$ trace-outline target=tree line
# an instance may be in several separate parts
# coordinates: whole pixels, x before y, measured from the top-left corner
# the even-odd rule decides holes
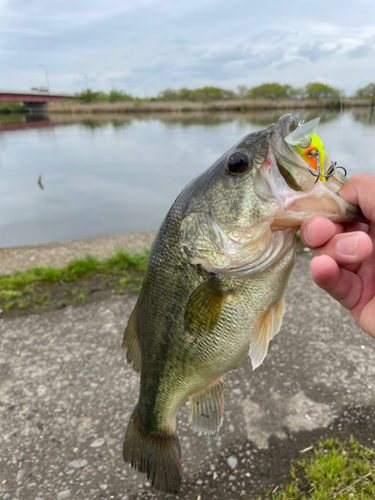
[[[340,89],[321,83],[309,83],[303,87],[294,87],[288,84],[284,85],[277,83],[266,83],[255,87],[249,88],[243,85],[238,86],[236,91],[229,90],[210,86],[194,89],[183,88],[176,90],[168,88],[162,91],[155,97],[141,99],[133,96],[123,91],[113,89],[108,93],[100,91],[96,92],[90,89],[88,89],[76,94],[77,99],[86,103],[99,102],[149,101],[159,101],[163,102],[176,101],[205,102],[225,100],[244,100],[248,99],[257,100],[261,99],[274,101],[279,100],[299,100],[328,101],[338,102],[341,98],[346,97]],[[369,99],[374,106],[375,102],[375,82],[357,90],[352,97],[364,99]]]

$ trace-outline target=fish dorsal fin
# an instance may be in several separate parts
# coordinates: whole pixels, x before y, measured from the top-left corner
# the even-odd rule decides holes
[[[133,369],[137,372],[139,372],[141,368],[141,352],[138,333],[138,323],[137,319],[138,313],[138,302],[134,308],[130,316],[124,335],[122,346],[124,351],[126,351],[126,357],[129,364],[133,363]]]
[[[221,288],[220,282],[216,275],[213,275],[202,283],[191,295],[188,302],[185,313],[185,330],[188,340],[195,341],[200,336],[209,334],[218,323],[223,306],[229,295],[233,293],[233,290],[225,291]]]
[[[251,340],[249,354],[252,362],[253,370],[260,366],[267,354],[269,343],[275,335],[279,332],[281,325],[283,316],[285,312],[285,302],[283,296],[278,304],[271,307],[264,315],[257,331]]]
[[[205,387],[200,391],[189,396],[190,400],[190,412],[189,421],[193,429],[198,432],[202,432],[206,434],[211,434],[218,431],[223,421],[224,405],[224,387],[225,375],[214,382]]]

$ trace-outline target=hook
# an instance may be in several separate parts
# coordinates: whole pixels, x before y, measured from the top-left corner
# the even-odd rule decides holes
[[[334,175],[338,169],[342,169],[344,171],[344,175],[347,176],[347,172],[345,168],[341,166],[338,166],[336,162],[331,161],[331,164],[325,173],[322,172],[322,168],[320,164],[320,154],[319,150],[314,150],[307,153],[307,156],[311,158],[314,157],[316,160],[317,170],[312,168],[309,162],[308,163],[310,173],[316,178],[315,182],[316,184],[321,176],[326,180]]]

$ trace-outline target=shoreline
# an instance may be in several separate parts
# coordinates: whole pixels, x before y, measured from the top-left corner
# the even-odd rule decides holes
[[[291,100],[277,101],[255,100],[234,100],[230,101],[214,101],[206,103],[200,102],[181,101],[167,102],[130,102],[104,103],[85,104],[55,103],[49,104],[46,110],[49,113],[93,114],[98,113],[147,113],[158,112],[162,113],[167,112],[189,112],[200,111],[213,112],[234,111],[238,112],[251,111],[287,109],[291,108],[298,109],[311,109],[316,108],[337,109],[341,106],[339,102],[325,101],[301,101]],[[343,99],[343,108],[360,107],[371,107],[371,101],[364,99]]]
[[[148,231],[111,236],[106,236],[41,244],[20,246],[0,248],[0,274],[7,275],[15,271],[24,271],[32,267],[62,267],[75,258],[85,258],[88,254],[102,260],[112,257],[116,250],[125,250],[134,253],[141,252],[150,247],[156,235],[156,231]]]
[[[130,101],[110,103],[105,102],[99,103],[74,103],[66,102],[48,103],[43,110],[31,112],[27,109],[12,110],[8,109],[0,109],[0,116],[44,114],[67,115],[100,115],[133,114],[138,116],[147,114],[182,114],[189,115],[195,113],[217,113],[229,112],[238,113],[270,111],[293,109],[307,110],[312,109],[340,110],[340,102],[333,101],[283,100],[278,101],[258,100],[223,100],[206,102],[176,101],[171,102],[157,101]],[[342,103],[343,109],[364,108],[372,108],[373,106],[370,100],[364,99],[344,99]]]

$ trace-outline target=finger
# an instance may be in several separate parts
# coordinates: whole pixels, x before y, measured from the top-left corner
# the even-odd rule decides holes
[[[360,206],[363,213],[366,218],[371,221],[375,221],[375,177],[370,174],[356,174],[348,180],[344,186],[339,190],[339,194],[348,202]]]
[[[361,231],[367,233],[365,234],[369,234],[370,230],[369,224],[368,223],[360,222],[352,222],[350,223],[344,223],[344,231],[346,232],[350,232]]]
[[[359,301],[351,312],[351,313],[363,330],[372,335],[375,336],[375,317],[375,268],[374,264],[375,260],[375,255],[369,259],[368,258],[366,263],[362,265],[360,271],[357,273],[362,283],[362,293]]]
[[[363,330],[374,338],[375,338],[375,297],[373,297],[365,306],[360,313],[358,322],[360,326]]]
[[[361,297],[362,285],[360,278],[355,274],[347,270],[340,268],[335,260],[325,254],[314,258],[311,262],[310,266],[314,282],[321,288],[326,291],[344,307],[349,310],[355,307]]]
[[[301,226],[300,233],[301,239],[304,244],[308,247],[313,248],[319,247],[325,244],[336,234],[343,232],[344,230],[343,226],[339,224],[336,224],[324,217],[315,217],[305,221]]]
[[[373,251],[373,245],[369,236],[366,233],[360,232],[338,234],[332,237],[327,244],[314,250],[313,257],[323,255],[327,255],[336,261],[339,266],[353,272],[356,272],[359,266]]]

